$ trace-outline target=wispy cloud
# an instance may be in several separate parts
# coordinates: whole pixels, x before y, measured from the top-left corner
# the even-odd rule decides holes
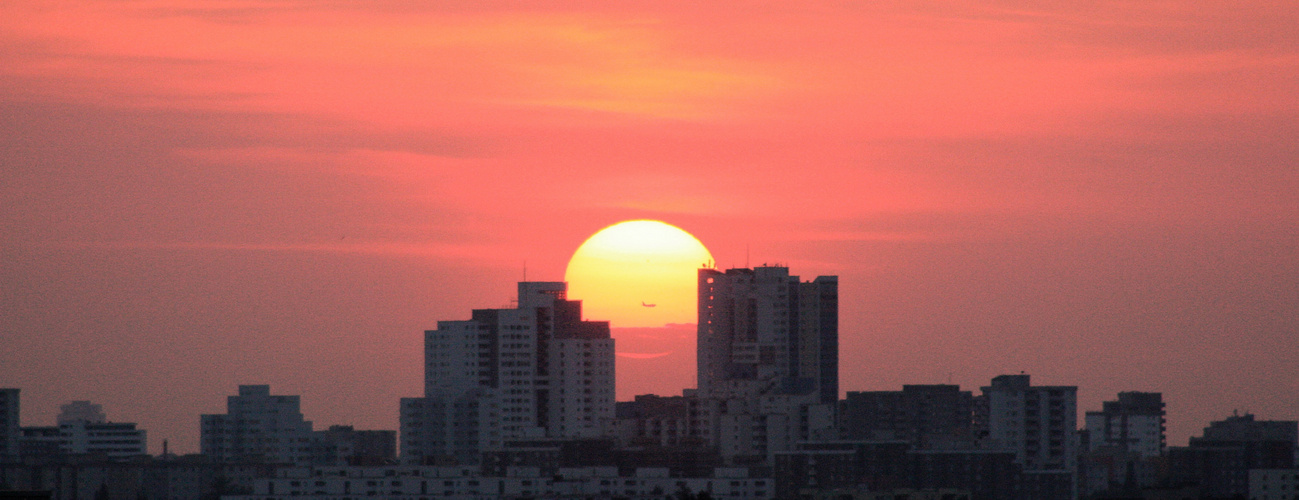
[[[322,253],[385,256],[414,256],[447,259],[475,260],[491,253],[482,247],[429,243],[421,244],[385,242],[369,242],[345,243],[346,237],[339,237],[339,243],[249,243],[227,242],[178,242],[156,241],[67,241],[39,242],[39,246],[61,248],[118,250],[129,251],[144,250],[149,251],[246,252]]]

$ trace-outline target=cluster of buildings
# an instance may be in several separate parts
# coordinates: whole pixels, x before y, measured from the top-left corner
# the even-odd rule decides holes
[[[299,396],[273,395],[266,385],[246,385],[228,399],[227,414],[201,416],[201,454],[145,458],[145,433],[133,424],[108,423],[98,406],[79,401],[64,407],[58,427],[22,427],[17,423],[18,390],[0,389],[0,489],[47,490],[59,498],[77,499],[102,492],[110,498],[225,498],[252,500],[304,497],[350,500],[377,497],[408,500],[439,498],[723,498],[950,499],[1200,498],[1299,499],[1296,421],[1257,421],[1250,415],[1235,415],[1212,425],[1185,447],[1166,446],[1164,406],[1160,393],[1124,392],[1078,421],[1077,386],[1033,386],[1028,374],[998,375],[976,393],[951,385],[906,385],[899,391],[848,392],[841,400],[838,376],[838,282],[830,275],[803,282],[782,266],[747,269],[701,269],[698,274],[698,385],[677,396],[638,395],[634,401],[615,402],[615,348],[608,322],[582,320],[580,301],[568,300],[563,282],[519,282],[516,307],[473,310],[468,320],[442,321],[425,333],[425,387],[422,395],[400,400],[400,433],[335,426],[319,432],[301,415]]]
[[[62,406],[55,426],[20,426],[18,421],[19,389],[0,389],[0,412],[5,413],[0,422],[8,433],[0,442],[0,457],[39,459],[63,455],[99,454],[109,459],[124,459],[147,454],[147,442],[145,429],[137,429],[137,424],[109,422],[100,405],[93,404],[88,401],[74,401]]]

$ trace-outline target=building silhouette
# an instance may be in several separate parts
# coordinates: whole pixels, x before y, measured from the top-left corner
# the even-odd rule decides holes
[[[57,418],[57,422],[61,424],[78,421],[83,421],[91,423],[103,423],[107,421],[107,417],[102,408],[102,405],[94,404],[89,401],[73,401],[60,407],[60,413]]]
[[[23,437],[20,444],[23,457],[40,460],[60,456],[90,454],[102,455],[111,460],[122,460],[147,455],[147,434],[145,430],[137,428],[137,423],[91,422],[83,420],[73,420],[54,426],[22,427]]]
[[[1015,453],[1015,460],[1024,470],[1022,487],[1038,498],[1071,498],[1065,493],[1075,490],[1078,456],[1076,386],[1031,386],[1029,374],[996,376],[992,380],[990,386],[982,387],[982,394],[976,402],[976,422],[987,425],[986,429],[976,429],[976,434],[982,434],[985,448],[1006,450]]]
[[[794,450],[776,453],[773,476],[776,485],[775,498],[852,498],[909,499],[926,498],[921,492],[942,493],[931,497],[941,499],[970,498],[990,500],[1018,500],[1024,498],[1062,498],[1054,493],[1026,495],[1027,485],[1012,452],[999,450],[915,450],[908,442],[897,440],[854,440],[798,443]]]
[[[19,442],[21,436],[20,423],[20,389],[14,388],[0,388],[0,462],[15,461],[20,457]]]
[[[61,460],[73,455],[94,455],[104,459],[117,461],[136,458],[147,455],[147,432],[137,428],[137,423],[109,422],[100,405],[95,405],[85,401],[75,401],[63,406],[56,426],[34,426],[22,427],[18,446],[21,458],[26,461],[47,462]]]
[[[1191,437],[1187,447],[1169,447],[1168,452],[1171,483],[1178,485],[1197,485],[1208,497],[1229,497],[1250,495],[1250,470],[1294,469],[1296,465],[1296,449],[1299,444],[1299,424],[1295,421],[1260,421],[1251,414],[1230,416],[1226,420],[1211,422],[1200,437]]]
[[[1130,492],[1157,485],[1164,466],[1163,456],[1166,448],[1164,406],[1161,393],[1139,392],[1120,392],[1116,401],[1102,402],[1102,411],[1090,411],[1085,414],[1085,429],[1080,431],[1082,454],[1079,464],[1079,490],[1084,497],[1104,492],[1117,493]]]
[[[804,284],[784,267],[760,267],[752,269],[698,270],[698,323],[697,348],[698,380],[697,403],[692,409],[692,433],[717,449],[729,464],[770,463],[773,453],[793,449],[794,442],[835,437],[834,415],[838,400],[838,300],[837,277],[824,275]]]
[[[668,397],[653,395],[636,395],[633,401],[616,403],[616,435],[619,445],[624,447],[645,446],[669,447],[696,444],[689,441],[689,402],[685,396]]]
[[[839,414],[840,438],[852,440],[904,440],[917,449],[942,449],[967,448],[972,444],[972,414],[973,396],[970,391],[961,391],[958,385],[904,385],[902,391],[850,391],[840,403]]]
[[[255,462],[297,464],[310,464],[313,457],[313,439],[312,422],[304,420],[300,407],[300,395],[271,395],[269,385],[240,385],[238,395],[227,397],[227,414],[207,414],[201,416],[201,453],[218,462]]]
[[[437,329],[425,332],[425,392],[422,398],[402,398],[401,406],[402,461],[406,463],[476,463],[484,452],[501,450],[512,440],[597,438],[611,435],[614,419],[614,344],[607,321],[582,321],[580,301],[566,300],[566,282],[520,282],[516,309],[476,309],[468,321],[439,321]]]
[[[1108,446],[1135,453],[1142,457],[1156,457],[1162,455],[1166,446],[1166,426],[1164,405],[1161,393],[1139,392],[1120,392],[1116,401],[1102,402],[1102,411],[1090,411],[1085,413],[1085,423],[1089,439],[1089,448],[1094,449]]]
[[[367,466],[386,465],[396,462],[396,430],[356,430],[353,426],[333,425],[326,430],[315,431],[315,457],[312,462],[318,465],[330,465],[341,466],[346,465]]]

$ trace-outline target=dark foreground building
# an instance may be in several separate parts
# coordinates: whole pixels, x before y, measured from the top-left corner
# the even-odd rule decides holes
[[[906,441],[839,441],[823,443],[802,443],[797,450],[777,454],[773,474],[776,484],[776,498],[817,498],[836,491],[852,496],[849,492],[924,491],[945,490],[947,496],[995,500],[1011,500],[1027,498],[1056,499],[1071,499],[1071,477],[1054,474],[1026,474],[1015,462],[1015,453],[1007,451],[969,450],[915,450]]]
[[[1171,447],[1167,450],[1170,469],[1170,483],[1174,486],[1197,486],[1206,498],[1244,497],[1249,495],[1249,470],[1254,469],[1294,469],[1296,448],[1299,441],[1299,421],[1258,421],[1250,414],[1232,416],[1222,421],[1213,422],[1205,429],[1203,437],[1192,437],[1187,447]]]
[[[200,456],[190,456],[169,460],[147,458],[126,462],[109,459],[102,455],[82,455],[40,462],[0,464],[0,490],[44,492],[53,500],[211,500],[222,496],[249,492],[257,478],[271,477],[280,466],[268,465],[213,463]]]
[[[839,417],[840,438],[848,440],[900,440],[908,442],[918,449],[945,449],[969,447],[973,441],[971,432],[973,395],[970,391],[961,391],[958,385],[904,385],[902,391],[850,391],[844,400],[840,400]]]

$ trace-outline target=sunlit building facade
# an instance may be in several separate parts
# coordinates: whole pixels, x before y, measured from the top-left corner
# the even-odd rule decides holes
[[[482,452],[501,448],[507,439],[553,438],[591,438],[611,435],[614,418],[614,345],[608,322],[582,321],[580,301],[567,301],[565,282],[523,282],[519,284],[518,306],[513,309],[474,309],[471,320],[438,322],[438,329],[425,332],[425,393],[423,398],[403,398],[401,412],[402,460],[407,463],[468,463],[477,461]]]
[[[752,269],[698,270],[698,404],[694,406],[691,432],[715,447],[731,463],[768,463],[775,452],[790,450],[795,442],[835,438],[835,411],[838,399],[838,299],[837,276],[821,276],[810,282],[801,282],[784,267],[760,267]]]

